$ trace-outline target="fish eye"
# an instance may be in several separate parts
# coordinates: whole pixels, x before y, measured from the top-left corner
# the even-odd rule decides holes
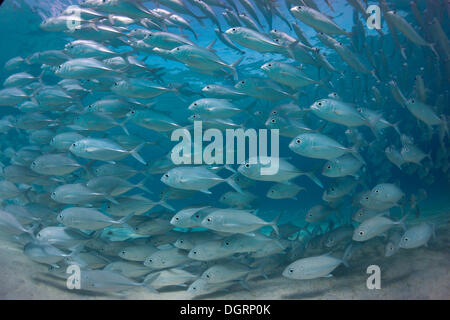
[[[406,236],[404,239],[404,241],[408,241],[409,240]]]
[[[167,174],[163,175],[167,178],[170,176]]]
[[[195,106],[197,106],[197,103],[194,103]]]
[[[234,29],[233,27],[232,31],[236,31],[235,27]]]
[[[175,49],[178,51],[181,49],[179,47]]]
[[[208,218],[207,221],[210,222],[211,222],[211,218]]]
[[[376,193],[379,193],[379,190],[375,190]]]
[[[362,216],[364,215],[361,213],[359,213],[360,218]]]
[[[273,111],[272,114],[275,115],[277,114],[277,111]]]
[[[268,64],[269,67],[273,66],[271,65],[273,64]]]
[[[295,271],[292,269],[290,269],[289,272],[292,273]]]
[[[245,84],[245,83],[244,79],[242,82],[241,80],[241,84]]]
[[[272,123],[276,123],[276,120],[274,119],[271,120]]]
[[[229,246],[230,244],[228,240],[226,243],[225,241],[225,245]]]
[[[197,254],[197,251],[193,251],[193,254]]]
[[[245,166],[247,168],[251,167],[250,166],[249,163],[246,163]]]
[[[367,200],[369,200],[369,197],[364,198]]]
[[[329,164],[327,168],[330,169],[331,169],[331,166]]]
[[[271,190],[271,193],[274,193],[274,190]]]
[[[206,86],[206,89],[210,89],[210,87],[208,86]]]
[[[296,143],[299,144],[301,143],[301,139],[296,139]]]
[[[192,287],[193,290],[196,290],[196,287]]]
[[[209,274],[206,274],[206,276],[209,280],[210,277]]]
[[[411,103],[414,104],[415,102],[414,98],[413,100],[412,98]]]
[[[177,221],[180,219],[177,217],[174,219]]]
[[[154,261],[151,259],[149,259],[148,262],[152,263]]]
[[[320,102],[317,103],[319,104],[317,105],[322,106],[322,103]]]
[[[332,187],[331,190],[332,191],[336,190]]]
[[[361,236],[365,234],[364,233],[363,231],[359,231],[359,235]]]

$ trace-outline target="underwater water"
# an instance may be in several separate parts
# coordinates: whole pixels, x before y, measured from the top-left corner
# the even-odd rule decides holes
[[[0,7],[0,168],[0,299],[438,299],[449,299],[449,241],[450,189],[448,112],[449,102],[450,46],[448,41],[450,7],[446,1],[242,0],[81,1],[4,1]],[[194,158],[204,155],[199,163],[174,164],[179,145]],[[247,130],[248,136],[230,145],[226,130]],[[262,174],[268,166],[260,155],[264,141],[275,172]],[[375,266],[382,277],[368,285],[368,266]],[[365,12],[368,5],[375,5],[374,17]],[[203,136],[203,147],[196,143],[209,128],[210,137]],[[257,150],[256,159],[249,157],[251,150]],[[206,163],[209,154],[217,162]],[[200,123],[204,131],[194,132]],[[373,29],[379,16],[380,27]]]

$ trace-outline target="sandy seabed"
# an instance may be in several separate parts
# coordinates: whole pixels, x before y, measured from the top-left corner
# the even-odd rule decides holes
[[[151,293],[144,288],[137,288],[120,295],[116,294],[107,295],[76,290],[66,289],[65,280],[47,274],[47,267],[33,262],[23,255],[21,248],[4,239],[0,239],[0,299],[156,299],[216,299],[239,300],[262,299],[423,299],[450,299],[450,222],[445,218],[445,223],[438,225],[436,240],[430,242],[429,246],[410,250],[400,249],[395,255],[388,258],[384,257],[384,244],[381,238],[360,247],[350,260],[350,267],[339,266],[333,273],[334,277],[311,280],[291,280],[281,277],[281,271],[266,278],[260,277],[248,281],[250,291],[244,289],[238,284],[225,291],[192,298],[183,288],[176,287],[164,289],[158,294]],[[381,270],[381,289],[368,290],[366,284],[368,276],[366,272],[368,265],[378,265]]]

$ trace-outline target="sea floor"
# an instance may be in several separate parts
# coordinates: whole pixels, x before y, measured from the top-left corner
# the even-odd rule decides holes
[[[151,293],[143,287],[120,294],[111,294],[107,295],[76,290],[68,290],[65,285],[65,280],[48,274],[46,266],[34,263],[27,258],[16,245],[3,238],[0,239],[0,299],[216,299],[239,300],[262,299],[425,299],[450,299],[450,214],[441,213],[432,217],[437,224],[437,239],[430,242],[428,247],[408,250],[401,249],[393,256],[384,258],[384,243],[381,238],[372,240],[357,248],[351,256],[349,269],[342,265],[333,272],[334,277],[311,280],[294,281],[281,277],[281,271],[266,278],[258,277],[248,281],[250,292],[238,284],[228,290],[202,296],[192,297],[183,288],[177,287],[164,289],[158,294]],[[379,265],[381,272],[381,289],[367,289],[366,282],[369,275],[366,271],[369,265]]]

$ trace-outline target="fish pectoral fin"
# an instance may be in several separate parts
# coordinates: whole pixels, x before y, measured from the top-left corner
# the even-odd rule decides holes
[[[201,192],[207,194],[212,194],[212,192],[207,189],[205,190],[198,190]]]

